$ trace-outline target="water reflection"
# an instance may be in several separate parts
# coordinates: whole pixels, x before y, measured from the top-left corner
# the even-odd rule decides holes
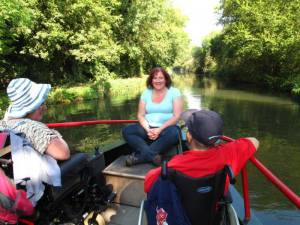
[[[193,94],[193,93],[189,91],[184,91],[186,92],[183,92],[185,102],[187,106],[186,108],[189,109],[200,109],[202,108],[201,95]]]
[[[298,119],[300,115],[299,106],[293,104],[289,106],[280,104],[275,97],[273,104],[270,102],[259,101],[256,99],[251,100],[250,97],[256,95],[250,95],[248,100],[241,100],[239,96],[245,96],[245,92],[239,95],[235,98],[230,98],[211,96],[202,96],[202,101],[204,106],[215,110],[221,113],[225,123],[225,134],[234,138],[245,136],[252,136],[257,137],[260,141],[261,145],[256,156],[279,177],[291,187],[296,193],[300,193],[299,178],[300,158],[299,143],[300,134],[294,131],[300,130],[300,124]],[[251,173],[249,177],[250,188],[255,194],[255,202],[258,208],[263,209],[286,207],[291,207],[289,203],[275,189],[269,188],[270,185],[265,180],[254,168],[249,168]],[[273,205],[274,201],[279,201],[279,205]]]
[[[136,109],[138,98],[128,99],[120,97],[112,99],[104,98],[96,100],[67,105],[61,105],[56,107],[52,106],[48,107],[48,112],[44,120],[48,122],[82,121],[85,120],[98,120],[131,119],[136,119]],[[85,126],[69,128],[59,128],[59,130],[68,142],[72,150],[74,151],[78,150],[86,152],[92,151],[96,147],[102,147],[113,142],[117,139],[121,139],[120,131],[123,125],[94,125],[90,126]]]
[[[261,146],[256,156],[294,191],[300,194],[300,146],[299,142],[300,138],[300,109],[299,104],[284,96],[277,96],[273,94],[263,94],[261,91],[257,92],[225,88],[220,89],[220,85],[214,81],[210,82],[207,80],[205,85],[201,85],[197,82],[195,86],[188,87],[183,85],[181,89],[184,94],[185,104],[185,108],[207,108],[217,110],[222,116],[225,123],[225,134],[234,138],[245,136],[255,136],[260,140]],[[44,119],[49,122],[90,120],[101,119],[136,119],[138,97],[132,99],[124,97],[117,98],[107,98],[94,101],[54,107],[49,107],[48,117]],[[250,163],[248,167],[249,175],[249,186],[251,193],[251,203],[254,208],[260,212],[259,214],[262,220],[269,221],[277,220],[276,223],[271,222],[267,224],[300,224],[300,220],[299,215],[294,206],[285,199],[282,194],[273,187],[266,180]],[[91,151],[96,146],[103,146],[120,138],[120,130],[123,125],[97,125],[95,126],[88,126],[71,128],[61,128],[60,130],[73,149],[84,151]],[[293,218],[287,220],[283,218]]]

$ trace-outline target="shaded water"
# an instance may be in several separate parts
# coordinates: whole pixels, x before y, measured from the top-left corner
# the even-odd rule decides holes
[[[300,106],[298,102],[293,101],[288,97],[254,91],[228,88],[220,88],[216,82],[212,81],[207,81],[203,83],[196,82],[189,87],[181,88],[179,83],[179,88],[183,91],[185,102],[185,108],[208,108],[213,109],[221,114],[224,120],[225,126],[224,133],[228,136],[235,138],[246,136],[253,136],[258,138],[261,144],[256,156],[262,162],[290,187],[298,194],[300,194],[300,119]],[[255,209],[257,216],[266,224],[284,225],[285,224],[300,224],[300,213],[284,196],[273,187],[250,163],[248,166],[249,180],[249,185],[251,197],[251,207]],[[61,106],[50,106],[45,121],[53,122],[76,121],[102,119],[136,119],[138,97],[132,98],[125,96],[113,98]],[[59,129],[72,148],[83,151],[91,151],[96,146],[103,146],[120,138],[120,131],[123,125],[97,125],[95,126],[89,126]],[[183,78],[182,84],[186,83]]]

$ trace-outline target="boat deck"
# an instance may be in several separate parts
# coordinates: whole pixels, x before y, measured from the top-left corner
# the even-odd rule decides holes
[[[103,171],[103,173],[106,177],[106,181],[108,184],[112,184],[117,195],[114,202],[114,208],[116,211],[116,215],[112,216],[110,221],[107,225],[133,225],[138,224],[139,211],[140,205],[142,200],[146,198],[143,188],[144,179],[146,174],[149,170],[155,167],[151,164],[142,164],[131,167],[125,167],[125,156],[120,156]],[[145,220],[143,224],[147,224]]]
[[[107,223],[107,225],[136,225],[138,224],[139,212],[139,208],[131,206],[123,205],[116,205],[116,209],[115,213],[117,213],[110,218],[110,222]],[[146,219],[143,224],[145,225],[147,224]]]

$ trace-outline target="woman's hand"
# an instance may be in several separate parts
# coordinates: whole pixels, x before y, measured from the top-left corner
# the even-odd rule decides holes
[[[160,129],[162,128],[151,128],[153,129],[149,129],[149,132],[148,130],[147,134],[150,140],[156,140],[159,136],[162,130]]]

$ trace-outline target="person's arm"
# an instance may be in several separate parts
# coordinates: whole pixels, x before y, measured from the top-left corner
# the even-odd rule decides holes
[[[159,135],[163,130],[169,126],[177,124],[178,120],[179,121],[181,113],[182,113],[183,105],[183,101],[181,97],[179,97],[175,99],[173,103],[173,116],[168,120],[161,126],[160,127],[151,129],[151,131],[150,131],[152,134],[151,139],[153,140],[157,139]]]
[[[259,146],[259,142],[256,138],[252,137],[248,137],[245,139],[247,139],[252,143],[256,150],[257,150]]]
[[[249,159],[254,155],[257,150],[259,146],[259,142],[256,138],[252,137],[247,137],[243,138],[240,138],[234,141],[226,143],[227,144],[222,145],[221,149],[223,149],[222,152],[224,150],[223,154],[226,159],[226,164],[230,165],[233,171],[235,176],[237,176],[241,170],[246,164]]]
[[[69,148],[67,144],[64,140],[59,132],[53,129],[49,129],[43,122],[36,121],[29,119],[25,119],[24,122],[19,125],[17,131],[21,133],[25,134],[26,138],[30,143],[34,149],[42,154],[47,154],[58,160],[67,160],[70,156],[70,152]]]
[[[146,105],[144,101],[142,100],[141,99],[139,103],[137,117],[140,124],[146,131],[146,133],[147,131],[148,133],[150,128],[148,122],[145,118],[146,111],[145,109]]]
[[[70,151],[68,145],[61,137],[56,137],[58,138],[53,138],[50,142],[45,152],[47,154],[51,156],[55,159],[60,160],[65,160],[69,158],[70,156]]]

